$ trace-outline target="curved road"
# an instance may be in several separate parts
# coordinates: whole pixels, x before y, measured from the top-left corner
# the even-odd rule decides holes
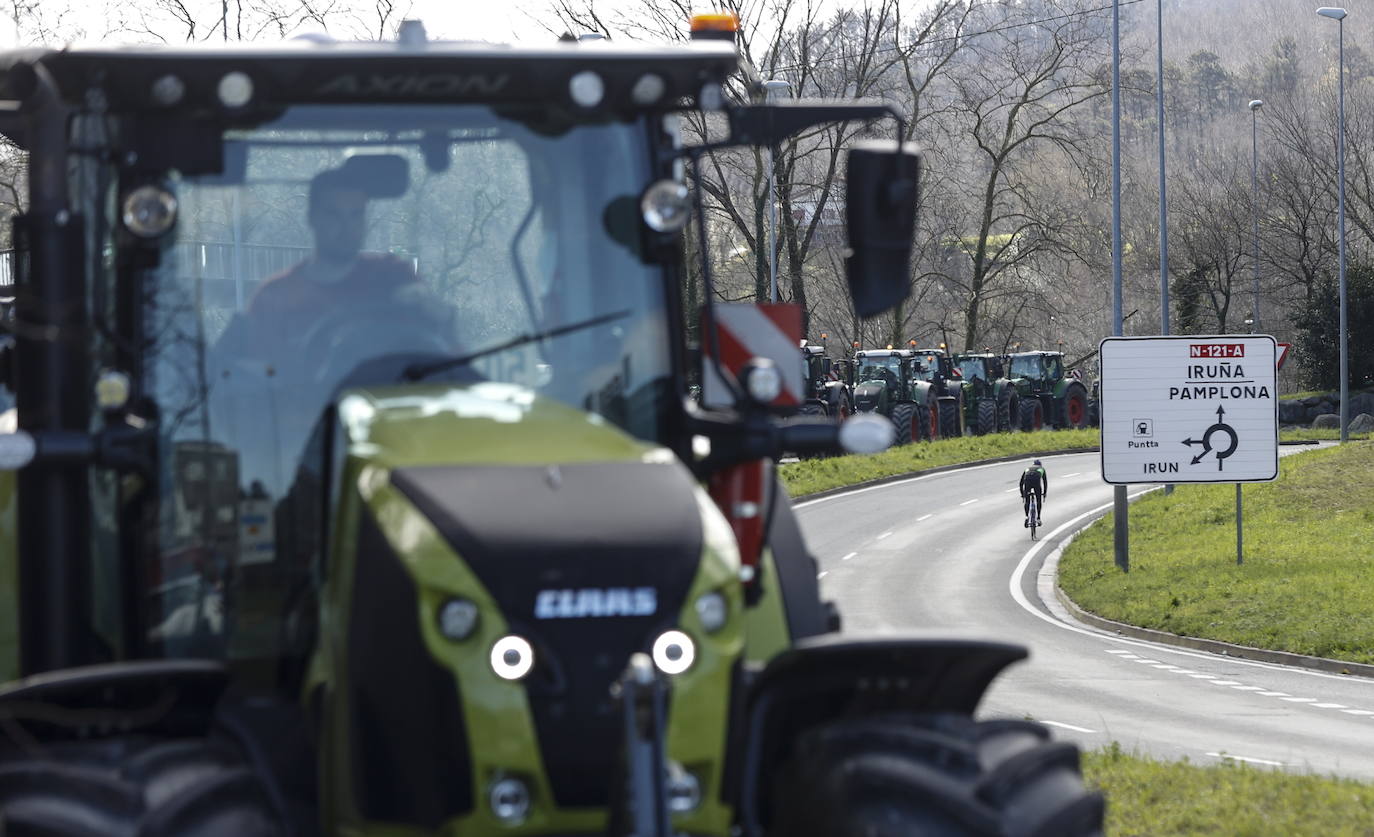
[[[846,632],[929,630],[1019,642],[1030,648],[1031,656],[996,679],[979,712],[985,717],[1032,717],[1055,728],[1056,735],[1095,750],[1115,740],[1129,751],[1204,764],[1225,758],[1291,770],[1374,779],[1374,680],[1288,668],[1133,640],[1087,627],[1065,617],[1052,595],[1052,576],[1040,574],[1045,560],[1066,535],[1112,501],[1112,487],[1101,481],[1098,453],[1045,457],[1051,487],[1044,512],[1045,536],[1033,545],[1024,527],[1016,484],[1026,462],[1001,463],[922,477],[798,504],[798,517],[810,545],[820,562],[822,594],[838,601]],[[1133,497],[1146,487],[1132,486]]]

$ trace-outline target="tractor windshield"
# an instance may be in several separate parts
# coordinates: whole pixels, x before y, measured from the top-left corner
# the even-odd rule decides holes
[[[402,382],[403,373],[468,354],[481,357],[425,378],[425,383],[509,382],[601,416],[642,439],[661,440],[672,380],[664,281],[639,255],[638,197],[650,178],[649,136],[642,123],[554,124],[483,106],[318,106],[287,109],[268,124],[223,133],[224,171],[198,176],[169,171],[145,181],[175,198],[176,225],[152,246],[128,247],[130,175],[119,172],[104,224],[109,279],[135,291],[136,309],[120,316],[136,326],[143,388],[159,429],[157,498],[135,524],[146,601],[139,615],[144,655],[210,654],[248,659],[281,659],[285,615],[307,584],[322,541],[309,495],[320,492],[320,473],[307,474],[329,425],[325,412],[344,388]]]
[[[1022,355],[1011,357],[1011,376],[1015,378],[1025,378],[1035,380],[1044,380],[1045,374],[1041,355]]]
[[[988,380],[989,377],[987,372],[986,363],[983,358],[965,358],[958,361],[956,368],[958,369],[963,379],[971,381],[975,379],[979,379]]]
[[[867,381],[893,382],[900,380],[902,359],[898,357],[886,356],[888,357],[870,357],[862,358],[857,361],[859,365],[857,381]]]

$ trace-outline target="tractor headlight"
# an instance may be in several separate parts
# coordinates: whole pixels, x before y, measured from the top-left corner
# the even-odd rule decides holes
[[[691,208],[690,192],[685,185],[674,180],[659,180],[645,190],[640,200],[640,211],[645,224],[654,231],[660,233],[674,233],[682,229],[689,219]]]
[[[669,762],[665,786],[668,810],[674,814],[685,814],[695,810],[699,807],[702,798],[700,782],[695,775],[676,762]]]
[[[157,184],[147,184],[134,189],[125,197],[122,207],[122,220],[125,228],[138,237],[148,239],[157,238],[170,230],[175,222],[178,210],[178,203],[174,194],[164,186]]]
[[[695,601],[694,608],[704,630],[711,634],[720,630],[726,623],[729,613],[728,602],[720,592],[712,591],[703,594]]]
[[[660,635],[655,641],[652,648],[652,658],[656,666],[664,673],[670,675],[680,674],[688,670],[695,660],[695,645],[687,634],[677,630],[669,630]]]
[[[509,635],[500,639],[493,645],[490,657],[490,663],[494,672],[503,679],[515,681],[525,677],[533,667],[534,661],[533,649],[528,641],[516,635]]]
[[[479,611],[477,605],[467,599],[459,598],[450,598],[439,607],[438,618],[440,633],[446,638],[453,641],[465,640],[473,634],[479,621]]]
[[[529,789],[522,780],[512,777],[505,777],[493,783],[490,788],[488,801],[494,816],[505,825],[516,825],[522,823],[528,815],[531,807],[531,797]]]

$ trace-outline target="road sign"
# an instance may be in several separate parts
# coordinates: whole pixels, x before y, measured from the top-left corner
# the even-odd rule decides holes
[[[711,356],[717,342],[721,353],[721,365],[733,375],[737,375],[747,362],[755,358],[769,358],[775,363],[782,379],[781,392],[772,405],[782,407],[795,407],[804,401],[802,364],[798,350],[802,328],[801,306],[790,303],[764,304],[734,304],[718,303],[712,307],[718,326],[713,342],[709,321],[704,318],[701,343],[703,354],[703,390],[701,402],[705,407],[728,408],[735,404],[732,391],[718,373]]]
[[[1113,337],[1102,341],[1100,405],[1103,480],[1113,484],[1268,481],[1278,477],[1278,434],[1276,372],[1277,343],[1268,335]]]
[[[1277,347],[1278,354],[1277,357],[1276,367],[1281,370],[1285,361],[1292,344],[1287,342],[1278,342]]]

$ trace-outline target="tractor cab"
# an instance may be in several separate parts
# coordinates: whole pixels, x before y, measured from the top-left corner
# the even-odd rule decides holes
[[[1083,383],[1065,373],[1063,352],[1033,351],[1014,353],[1007,357],[1011,378],[1021,400],[1022,428],[1030,431],[1047,425],[1056,428],[1082,428],[1088,426],[1090,420],[1088,392]]]
[[[1017,353],[1008,356],[1012,378],[1023,378],[1044,385],[1052,386],[1064,378],[1063,354],[1059,352],[1034,351]]]

